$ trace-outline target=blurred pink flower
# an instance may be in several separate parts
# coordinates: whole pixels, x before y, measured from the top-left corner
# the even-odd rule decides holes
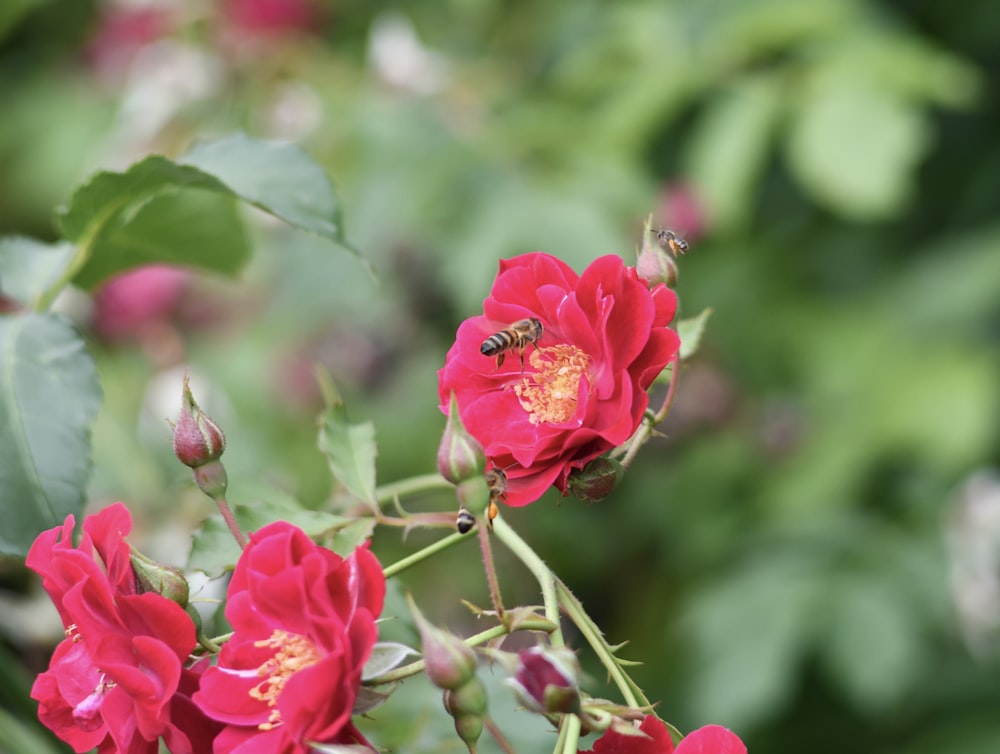
[[[314,28],[320,14],[317,3],[312,0],[225,0],[222,5],[226,22],[237,31],[249,36],[266,37],[282,36],[290,32],[307,31]]]
[[[691,185],[683,183],[672,183],[665,186],[661,193],[655,217],[660,226],[674,231],[687,240],[693,240],[705,235],[708,223],[704,206]]]
[[[136,339],[152,328],[164,323],[175,311],[191,276],[190,271],[168,266],[153,265],[128,271],[110,279],[102,285],[95,299],[96,309],[93,328],[104,338],[113,341]]]
[[[170,34],[177,24],[169,8],[159,6],[138,6],[119,3],[110,3],[105,5],[101,18],[88,46],[87,55],[92,65],[103,78],[120,79],[140,50],[152,42]]]

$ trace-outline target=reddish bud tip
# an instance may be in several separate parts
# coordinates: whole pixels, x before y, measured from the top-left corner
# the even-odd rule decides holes
[[[457,689],[474,678],[476,666],[476,656],[472,649],[458,637],[434,626],[427,621],[411,599],[407,598],[421,636],[426,675],[437,686],[444,689]]]
[[[598,457],[590,462],[581,470],[575,471],[569,475],[567,489],[573,496],[585,502],[598,502],[608,496],[620,482],[624,474],[624,470],[621,464],[616,460],[605,457]]]
[[[187,374],[184,376],[181,413],[177,422],[174,426],[173,445],[175,454],[182,463],[195,469],[217,459],[223,454],[225,447],[225,437],[218,425],[200,409],[194,399],[189,386]]]
[[[455,395],[452,392],[449,408],[449,414],[437,457],[437,463],[440,474],[451,483],[456,484],[466,479],[481,475],[485,464],[485,454],[479,442],[466,431],[461,421]]]
[[[136,579],[138,593],[155,592],[177,603],[183,607],[187,607],[189,596],[189,584],[179,569],[155,562],[131,548],[130,559]]]
[[[580,671],[578,660],[570,649],[536,646],[518,653],[519,664],[515,676],[507,681],[525,707],[540,713],[576,713],[581,708],[578,683]]]

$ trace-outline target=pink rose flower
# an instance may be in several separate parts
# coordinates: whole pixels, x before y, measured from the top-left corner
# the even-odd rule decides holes
[[[194,700],[208,716],[226,725],[215,741],[215,754],[266,752],[308,754],[313,743],[368,745],[351,720],[363,668],[377,637],[375,620],[382,610],[386,584],[380,564],[364,545],[346,559],[314,543],[301,529],[280,520],[256,532],[237,563],[229,586],[226,615],[235,631],[220,652],[217,666],[207,669]]]
[[[507,504],[520,507],[536,500],[553,484],[565,494],[569,474],[628,439],[639,425],[648,404],[647,388],[678,352],[680,342],[677,333],[667,327],[676,312],[677,296],[663,284],[652,289],[616,255],[599,257],[579,276],[561,260],[537,251],[500,262],[499,273],[484,304],[484,313],[463,321],[439,375],[440,407],[447,414],[451,392],[456,394],[461,419],[468,432],[482,444],[490,464],[507,472]],[[523,319],[537,319],[543,329],[540,339],[525,345],[523,369],[518,347],[506,352],[501,368],[495,356],[484,356],[480,347],[491,335]]]

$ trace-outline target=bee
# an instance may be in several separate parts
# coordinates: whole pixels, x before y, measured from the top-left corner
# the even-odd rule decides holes
[[[490,495],[488,509],[488,519],[490,528],[499,511],[497,502],[505,499],[507,490],[507,476],[504,470],[497,468],[493,468],[486,471],[484,476],[486,480]]]
[[[481,352],[485,357],[497,356],[497,369],[502,366],[507,351],[516,348],[519,352],[522,371],[524,366],[524,350],[529,343],[537,343],[543,335],[543,328],[541,322],[535,318],[526,318],[513,323],[507,328],[496,333],[485,339],[481,345]]]
[[[651,230],[650,232],[656,235],[658,242],[662,248],[669,248],[675,255],[682,254],[688,251],[689,247],[688,242],[672,231],[664,228],[659,230]]]
[[[493,468],[486,471],[484,475],[489,492],[489,501],[487,512],[489,525],[492,529],[492,522],[498,514],[498,507],[497,502],[504,499],[507,491],[507,477],[505,472],[498,468]],[[468,532],[474,527],[476,520],[472,513],[463,505],[458,512],[456,520],[456,529],[463,534]]]
[[[474,526],[476,522],[475,518],[469,510],[463,505],[460,509],[457,516],[456,523],[457,530],[463,534],[468,533]]]

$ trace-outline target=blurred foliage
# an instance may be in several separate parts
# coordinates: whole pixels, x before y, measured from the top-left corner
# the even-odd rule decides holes
[[[97,168],[118,170],[150,153],[179,156],[197,139],[235,130],[296,141],[326,165],[343,201],[344,233],[379,275],[328,245],[259,218],[251,264],[236,282],[206,275],[191,280],[179,302],[158,321],[113,339],[100,329],[101,296],[59,301],[91,338],[105,396],[96,429],[91,501],[127,500],[150,553],[179,564],[187,560],[187,533],[210,512],[172,457],[166,423],[179,409],[180,364],[191,363],[198,400],[226,429],[235,501],[284,495],[325,511],[338,496],[317,443],[315,362],[333,374],[354,422],[375,426],[379,484],[431,470],[443,419],[436,405],[436,372],[460,320],[478,311],[500,258],[541,248],[579,268],[601,253],[633,254],[645,215],[688,235],[679,284],[685,316],[713,307],[698,357],[684,371],[665,437],[644,450],[613,497],[592,507],[553,495],[505,516],[568,583],[613,641],[629,640],[628,656],[646,663],[634,675],[665,717],[685,729],[714,721],[736,729],[754,752],[997,752],[997,638],[977,646],[952,598],[968,585],[954,578],[957,546],[945,547],[960,512],[956,490],[975,470],[1000,464],[1000,144],[994,83],[1000,75],[1000,6],[981,0],[955,6],[922,0],[710,0],[706,2],[324,2],[311,29],[250,32],[225,14],[235,3],[167,2],[155,34],[124,33],[113,22],[128,3],[18,0],[0,10],[0,163],[0,233],[55,239],[54,208],[69,201],[72,186]],[[472,547],[430,561],[399,578],[434,621],[474,630],[457,598],[487,603]],[[32,618],[39,596],[15,563],[3,568],[4,673],[20,677],[38,672],[61,628]],[[382,717],[433,721],[433,727],[387,735],[401,751],[438,751],[450,724],[434,697],[405,689]],[[385,564],[421,545],[429,535],[377,530],[375,549]],[[518,569],[502,569],[508,602],[537,602],[536,586]],[[3,696],[28,741],[37,734],[28,703]],[[450,510],[455,500],[430,494],[407,509]],[[999,607],[983,595],[980,607],[1000,625]]]

